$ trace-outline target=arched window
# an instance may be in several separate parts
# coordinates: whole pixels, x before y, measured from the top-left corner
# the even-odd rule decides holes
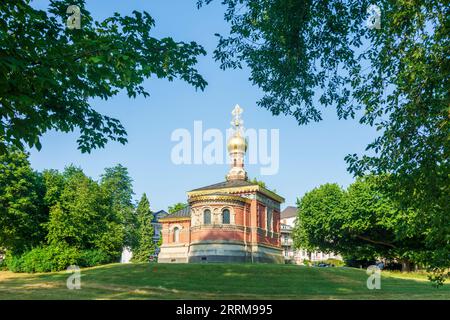
[[[228,209],[224,209],[222,213],[222,223],[225,224],[230,224],[230,211]]]
[[[203,224],[211,224],[211,211],[208,209],[206,209],[203,214]]]
[[[180,233],[180,229],[177,227],[176,226],[173,230],[173,242],[177,243],[178,242],[179,242]]]

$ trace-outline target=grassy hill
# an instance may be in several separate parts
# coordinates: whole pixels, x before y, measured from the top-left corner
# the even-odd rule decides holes
[[[344,268],[315,268],[291,265],[251,264],[112,264],[104,266],[81,270],[81,290],[68,290],[66,286],[67,272],[39,274],[16,274],[0,270],[0,300],[5,299],[450,299],[450,283],[440,288],[433,288],[423,275],[406,275],[382,272],[381,290],[368,290],[366,286],[367,275],[364,270]]]

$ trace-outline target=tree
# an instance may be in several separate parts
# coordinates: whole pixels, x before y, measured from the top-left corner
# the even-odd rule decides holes
[[[173,205],[168,207],[168,213],[170,214],[183,209],[189,205],[187,203],[183,203],[179,202]]]
[[[299,213],[298,220],[294,233],[294,241],[297,247],[306,247],[312,250],[331,251],[338,252],[346,256],[352,256],[362,260],[372,260],[378,257],[396,259],[402,262],[404,271],[410,271],[410,262],[421,263],[422,256],[427,254],[427,245],[423,234],[417,233],[414,221],[419,214],[410,208],[403,208],[383,192],[382,186],[385,177],[375,176],[367,176],[358,179],[345,191],[335,184],[325,184],[307,193],[298,202]]]
[[[109,255],[112,258],[119,257],[123,244],[123,228],[121,219],[117,215],[112,208],[108,197],[96,182],[86,176],[80,169],[76,169],[70,167],[65,170],[64,174],[68,177],[65,183],[59,200],[50,210],[50,219],[47,225],[48,234],[47,235],[48,244],[81,249],[98,249]]]
[[[133,11],[132,16],[122,16],[116,13],[102,21],[95,21],[85,7],[83,0],[51,0],[48,12],[32,8],[29,0],[3,1],[0,5],[0,112],[0,153],[6,152],[6,146],[12,144],[23,150],[24,144],[41,149],[40,136],[50,129],[67,132],[79,129],[81,133],[77,143],[82,152],[89,152],[94,148],[103,147],[108,140],[116,140],[122,144],[126,142],[126,131],[118,120],[96,112],[89,102],[93,98],[109,99],[124,88],[130,98],[140,94],[146,97],[150,95],[142,85],[144,79],[152,77],[165,78],[171,81],[177,77],[202,90],[207,84],[194,67],[197,62],[197,56],[206,54],[203,48],[194,42],[178,42],[169,37],[158,39],[149,34],[156,21],[146,12]],[[81,28],[69,30],[66,26],[68,5],[77,5],[81,10]]]
[[[365,28],[366,10],[372,1],[248,0],[223,0],[227,8],[225,18],[231,25],[230,36],[219,36],[219,43],[214,55],[223,68],[239,68],[246,63],[251,71],[250,80],[266,93],[258,104],[276,115],[283,114],[295,117],[299,124],[322,120],[320,107],[335,106],[339,118],[358,117],[360,123],[376,127],[380,134],[367,148],[368,154],[361,156],[353,154],[346,157],[349,171],[359,176],[369,173],[389,175],[384,191],[403,207],[420,213],[413,221],[417,234],[424,233],[427,250],[420,260],[431,269],[444,272],[450,265],[450,222],[449,181],[450,127],[448,106],[450,101],[448,86],[450,78],[448,28],[449,5],[447,1],[405,1],[381,0],[376,2],[381,10],[381,29]],[[209,3],[213,0],[199,0],[198,6]]]
[[[137,221],[132,201],[133,191],[132,180],[126,168],[120,164],[113,167],[105,169],[105,173],[101,177],[100,186],[108,197],[111,206],[117,216],[121,219],[124,230],[124,246],[133,247],[136,245],[137,237],[136,233],[137,231]]]
[[[49,170],[43,170],[42,176],[44,181],[45,189],[44,202],[46,206],[50,208],[56,204],[59,200],[65,183],[65,177],[57,170],[51,169]]]
[[[260,181],[256,179],[258,178],[252,178],[254,179],[250,179],[249,182],[254,184],[258,184],[259,186],[263,188],[267,188],[265,183],[264,181]]]
[[[45,239],[45,230],[42,225],[48,221],[48,208],[43,204],[44,186],[41,175],[33,171],[28,160],[28,154],[22,152],[14,148],[10,148],[6,154],[0,155],[0,246],[8,250],[14,254],[19,254],[32,247],[41,244]]]
[[[306,193],[302,198],[297,200],[298,212],[298,216],[294,231],[294,243],[296,247],[306,249],[311,252],[319,249],[324,252],[341,252],[342,248],[336,246],[342,244],[342,240],[346,237],[341,231],[342,222],[341,218],[345,208],[345,193],[339,185],[335,184],[325,184]]]
[[[153,216],[150,207],[148,199],[145,193],[144,193],[141,198],[136,209],[136,213],[138,222],[138,245],[133,251],[133,255],[132,260],[136,262],[149,262],[149,257],[154,254],[156,248],[153,239],[154,233],[154,229],[152,224]]]

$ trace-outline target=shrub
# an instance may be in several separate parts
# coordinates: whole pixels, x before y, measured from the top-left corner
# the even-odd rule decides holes
[[[107,254],[100,250],[95,249],[80,251],[78,249],[71,247],[67,247],[52,245],[44,247],[37,247],[18,256],[7,255],[4,261],[7,269],[13,272],[25,272],[29,273],[59,271],[64,270],[71,265],[77,265],[81,267],[86,267],[99,265],[111,262],[111,257]]]
[[[90,249],[92,250],[86,250],[82,251],[79,261],[79,265],[83,267],[86,267],[95,266],[111,262],[111,257],[103,251],[95,249]]]
[[[23,272],[22,268],[21,270],[22,262],[22,256],[12,256],[11,254],[7,253],[5,258],[4,261],[6,265],[8,270],[14,272]]]
[[[336,259],[330,259],[332,258],[328,259],[324,261],[323,262],[328,264],[336,266],[336,267],[340,267],[345,265],[344,261],[343,261]]]
[[[77,263],[80,258],[80,252],[75,248],[50,245],[46,247],[37,247],[23,254],[21,258],[20,272],[26,272],[30,273],[37,272],[43,272],[58,271],[66,269],[69,266]]]

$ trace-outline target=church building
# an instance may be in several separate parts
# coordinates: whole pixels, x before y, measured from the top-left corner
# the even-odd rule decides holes
[[[244,158],[247,148],[247,142],[244,137],[241,116],[242,110],[237,104],[232,113],[234,131],[227,143],[227,147],[231,161],[231,167],[226,177],[226,181],[188,191],[188,207],[168,215],[160,219],[163,240],[158,257],[158,263],[219,262],[265,262],[284,263],[280,241],[280,204],[284,202],[284,198],[269,190],[255,183],[250,182],[244,169]]]

